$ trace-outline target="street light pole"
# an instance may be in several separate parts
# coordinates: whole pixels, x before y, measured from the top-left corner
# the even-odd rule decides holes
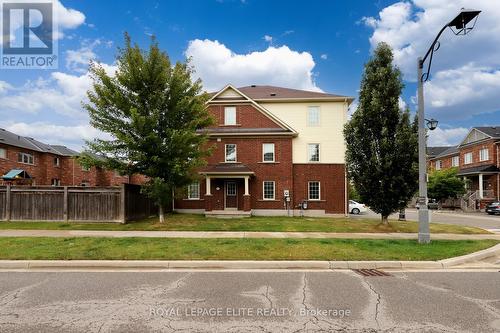
[[[419,206],[418,217],[419,222],[418,243],[430,243],[429,215],[427,200],[427,176],[426,172],[427,168],[426,153],[426,139],[425,118],[423,92],[423,80],[421,79],[423,74],[423,60],[419,56],[417,64],[418,68],[417,70],[418,74],[418,150],[419,180],[419,196],[418,200]]]
[[[448,26],[456,35],[465,35],[474,28],[478,16],[481,11],[473,10],[466,10],[462,8],[461,12],[451,21],[441,29],[423,58],[418,58],[417,64],[418,100],[418,127],[419,185],[419,196],[418,200],[419,208],[419,224],[418,243],[430,243],[430,237],[429,216],[427,192],[427,176],[426,143],[426,122],[424,108],[424,100],[423,83],[429,78],[431,65],[434,52],[438,50],[440,46],[438,39]],[[430,129],[433,130],[438,123],[433,118],[429,123],[431,124]],[[428,56],[430,56],[425,74],[423,72],[423,67]],[[466,25],[473,21],[472,27]]]

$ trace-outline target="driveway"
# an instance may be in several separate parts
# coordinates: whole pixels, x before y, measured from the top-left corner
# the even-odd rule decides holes
[[[478,227],[485,229],[498,229],[500,232],[500,215],[494,216],[490,216],[484,213],[458,213],[446,211],[435,211],[431,210],[431,222],[434,223],[453,224],[457,225]],[[367,213],[359,215],[350,214],[350,217],[355,218],[380,218],[380,215],[370,210]],[[418,211],[415,209],[406,209],[406,219],[412,221],[418,221]],[[398,214],[391,215],[391,219],[398,219]]]

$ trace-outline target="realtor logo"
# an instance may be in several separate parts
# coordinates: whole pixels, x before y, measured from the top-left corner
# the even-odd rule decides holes
[[[0,68],[5,69],[53,69],[57,67],[57,41],[54,33],[55,29],[53,5],[52,0],[38,1],[26,1],[0,0],[0,10],[2,24],[0,26],[2,38],[0,48]]]

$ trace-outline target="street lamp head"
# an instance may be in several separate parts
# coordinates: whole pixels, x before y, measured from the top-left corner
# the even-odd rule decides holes
[[[476,23],[478,16],[481,11],[477,10],[466,9],[462,8],[461,12],[447,25],[456,35],[466,35],[469,31],[473,29]],[[472,24],[470,26],[469,24],[472,20]]]
[[[437,120],[433,118],[429,119],[431,120],[427,119],[424,120],[426,120],[426,124],[429,129],[430,131],[431,129],[431,131],[436,129],[438,125],[438,120]]]

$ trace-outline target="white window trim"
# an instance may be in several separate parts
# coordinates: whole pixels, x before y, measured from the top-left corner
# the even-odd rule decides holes
[[[224,147],[225,162],[229,163],[233,163],[237,162],[238,158],[237,160],[237,144],[225,144]],[[235,149],[235,157],[234,161],[228,161],[227,158],[227,146],[229,145],[234,145]]]
[[[1,156],[2,154],[1,155],[0,153],[0,158],[5,159],[7,159],[7,149],[5,148],[0,148],[0,151],[3,151],[4,152],[4,156]]]
[[[35,165],[35,159],[33,154],[25,153],[23,152],[19,152],[18,155],[18,163],[20,163],[30,165]],[[28,158],[28,162],[24,162],[24,157],[27,156]],[[31,157],[33,161],[33,163],[29,163],[29,157]],[[19,155],[23,156],[22,157],[21,160],[23,161],[19,161]]]
[[[321,126],[321,110],[320,106],[309,105],[307,111],[307,126],[310,127],[317,127]],[[311,108],[316,108],[318,112],[318,120],[317,124],[311,124],[310,112]]]
[[[319,181],[308,181],[308,200],[311,201],[320,201],[321,199],[321,182]],[[311,199],[310,196],[310,183],[318,183],[318,199]]]
[[[441,170],[442,166],[442,161],[440,160],[436,160],[435,165],[435,169],[437,170]]]
[[[233,126],[237,124],[237,116],[236,107],[234,106],[225,106],[224,109],[224,125]],[[228,119],[226,113],[227,110],[234,110],[234,123],[229,124],[227,120]]]
[[[460,164],[460,160],[459,156],[453,156],[452,158],[451,165],[452,163],[452,167],[458,167]]]
[[[262,162],[265,163],[274,163],[276,159],[275,157],[276,153],[276,148],[274,143],[263,143],[262,146]],[[267,145],[272,145],[273,147],[273,159],[270,161],[266,161],[264,158],[265,153],[264,146]]]
[[[472,152],[469,152],[464,154],[464,159],[463,157],[464,163],[465,165],[472,164],[473,162],[473,156]],[[470,161],[467,161],[467,156],[470,156]]]
[[[187,199],[190,200],[199,200],[200,198],[200,185],[199,181],[197,181],[190,184],[188,185],[187,190]],[[199,194],[195,197],[191,195],[191,189],[190,191],[191,186],[195,185],[196,184],[198,189],[197,193]]]
[[[489,150],[486,148],[484,148],[480,150],[479,155],[479,161],[481,162],[490,160],[489,159]],[[483,158],[482,153],[485,152],[485,156],[483,156],[487,158]]]
[[[263,200],[268,200],[270,201],[275,200],[276,194],[276,186],[275,181],[268,181],[266,180],[262,182],[262,196]],[[265,198],[265,183],[272,183],[273,185],[273,197],[271,198]]]
[[[307,150],[307,157],[308,163],[320,163],[321,159],[321,144],[319,143],[308,143],[306,148]],[[310,145],[318,145],[318,161],[311,161],[310,158]]]

